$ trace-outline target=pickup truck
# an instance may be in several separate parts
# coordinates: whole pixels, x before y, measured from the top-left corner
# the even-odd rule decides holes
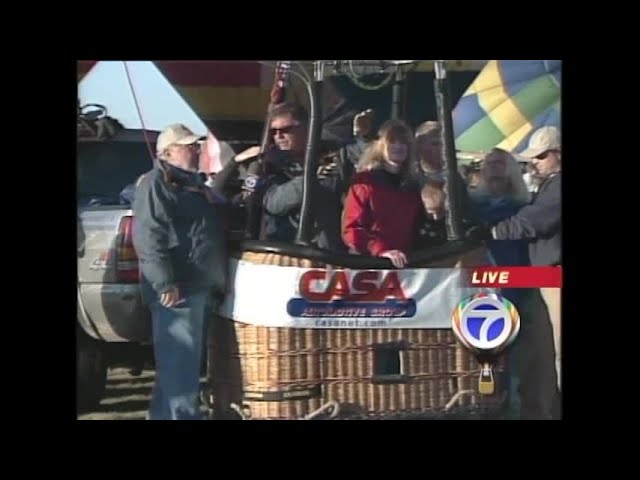
[[[79,137],[77,144],[77,347],[77,406],[79,411],[88,409],[99,403],[105,391],[107,371],[119,346],[136,347],[152,345],[150,313],[142,301],[139,284],[138,263],[132,241],[132,208],[120,195],[125,187],[134,183],[140,175],[150,170],[153,165],[152,150],[159,132],[139,130],[121,129],[108,139],[85,138]]]

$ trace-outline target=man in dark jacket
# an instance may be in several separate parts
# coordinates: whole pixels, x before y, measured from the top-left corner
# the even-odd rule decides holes
[[[517,214],[493,225],[491,229],[492,238],[498,240],[512,240],[523,239],[529,241],[529,253],[531,264],[535,266],[558,266],[562,265],[561,242],[561,137],[559,128],[550,126],[540,128],[531,136],[528,148],[520,154],[531,159],[536,170],[544,179],[533,202],[519,210]],[[557,288],[541,288],[540,292],[545,303],[552,329],[555,358],[555,369],[557,386],[560,391],[561,378],[561,290]],[[530,355],[537,355],[537,361],[528,361],[529,368],[542,372],[548,363],[548,357],[554,358],[545,345],[544,335],[536,331],[534,335],[540,340],[531,344]],[[535,387],[522,378],[523,388],[531,387],[536,390],[535,395],[543,394],[548,398],[556,393],[550,393],[550,388]],[[526,409],[525,400],[526,395],[523,391],[523,415]]]
[[[353,122],[353,138],[339,150],[340,166],[342,170],[343,186],[345,193],[350,185],[351,178],[354,174],[359,161],[366,149],[373,143],[375,133],[373,126],[375,115],[373,109],[368,109],[355,115]]]
[[[303,107],[289,103],[283,103],[274,107],[271,113],[271,132],[276,148],[270,152],[265,160],[268,171],[263,188],[264,193],[263,202],[265,219],[262,237],[267,240],[293,242],[298,228],[303,195],[303,172],[308,126],[308,115]],[[340,218],[342,206],[339,194],[334,188],[333,183],[320,180],[315,185],[312,215],[315,219],[312,242],[317,247],[337,251],[346,250],[340,238]]]
[[[180,124],[167,127],[157,139],[158,160],[154,169],[144,175],[138,184],[133,207],[136,222],[134,243],[140,261],[142,294],[152,311],[153,340],[156,365],[156,378],[148,419],[201,419],[199,408],[199,383],[205,325],[205,313],[213,298],[219,299],[225,291],[227,259],[223,221],[214,199],[197,171],[200,138]]]

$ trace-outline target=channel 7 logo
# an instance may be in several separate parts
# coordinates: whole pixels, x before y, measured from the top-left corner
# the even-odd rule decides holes
[[[485,353],[498,353],[514,341],[520,329],[520,319],[519,314],[513,303],[500,295],[492,293],[480,293],[461,301],[454,310],[452,318],[452,325],[454,332],[462,344],[469,349]]]

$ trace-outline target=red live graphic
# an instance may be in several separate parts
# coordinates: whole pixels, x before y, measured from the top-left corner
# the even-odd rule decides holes
[[[562,287],[562,267],[558,266],[531,266],[529,267],[481,267],[467,270],[467,278],[468,286],[475,287],[520,288],[537,288],[554,287],[558,288]]]

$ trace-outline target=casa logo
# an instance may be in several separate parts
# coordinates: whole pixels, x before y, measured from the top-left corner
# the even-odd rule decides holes
[[[469,349],[484,353],[497,353],[502,350],[515,340],[520,328],[520,318],[516,307],[507,299],[495,293],[481,293],[462,300],[454,310],[452,318],[452,324],[453,330],[460,342]]]
[[[304,272],[300,278],[298,286],[299,297],[290,299],[287,304],[287,314],[296,317],[413,317],[416,312],[415,299],[405,297],[397,271],[387,271],[371,270],[361,271],[339,270],[334,271],[317,269]]]

